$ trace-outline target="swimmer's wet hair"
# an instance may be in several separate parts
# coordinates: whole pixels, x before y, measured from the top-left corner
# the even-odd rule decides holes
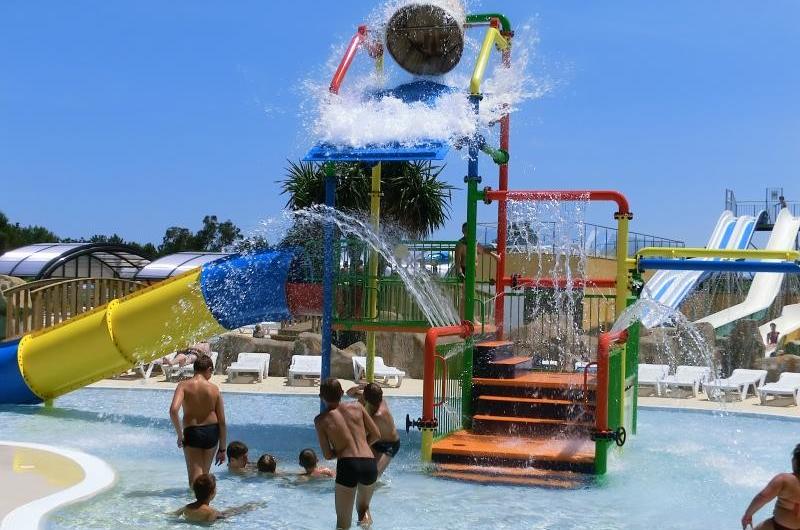
[[[208,502],[216,489],[216,480],[214,474],[203,474],[196,478],[192,485],[192,489],[198,502]]]
[[[383,393],[381,388],[378,384],[374,383],[369,383],[364,387],[363,394],[364,400],[371,405],[375,407],[378,407],[382,401],[383,397]]]
[[[193,363],[194,372],[198,374],[203,373],[213,368],[213,361],[209,356],[201,353]]]
[[[328,402],[335,403],[340,401],[343,394],[343,391],[340,383],[337,378],[329,377],[322,382],[320,386],[319,396],[325,401]]]
[[[248,448],[246,444],[240,441],[232,441],[228,446],[226,452],[227,456],[229,460],[233,458],[240,458],[244,456],[248,453]]]
[[[268,473],[275,473],[276,469],[276,460],[272,455],[268,454],[264,454],[259,457],[257,464],[257,468],[259,472]]]
[[[318,462],[318,458],[314,450],[310,448],[306,448],[301,451],[299,455],[299,464],[307,470],[315,468]]]

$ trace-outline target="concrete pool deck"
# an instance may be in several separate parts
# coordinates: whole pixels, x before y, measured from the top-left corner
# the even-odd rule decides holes
[[[723,403],[708,400],[702,392],[696,397],[664,397],[640,395],[638,403],[641,407],[666,408],[731,412],[795,418],[800,418],[800,407],[795,406],[791,398],[781,398],[769,401],[767,405],[761,405],[757,397],[751,396],[742,402],[729,396],[727,401]],[[211,380],[220,386],[223,392],[233,393],[317,395],[319,386],[288,386],[286,377],[267,377],[260,383],[228,383],[226,375],[214,375]],[[90,385],[89,388],[160,390],[174,390],[176,383],[164,381],[164,377],[159,375],[146,380],[138,377],[109,379]],[[384,387],[384,394],[388,397],[422,397],[422,379],[403,379],[400,389]],[[345,390],[355,385],[352,380],[340,379]]]

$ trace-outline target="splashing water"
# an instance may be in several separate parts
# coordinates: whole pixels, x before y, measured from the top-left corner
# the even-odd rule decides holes
[[[444,326],[456,324],[460,321],[458,314],[452,303],[446,297],[439,288],[436,282],[436,278],[427,272],[424,268],[401,262],[395,255],[392,249],[384,238],[374,232],[366,222],[330,207],[320,205],[294,212],[298,218],[307,222],[334,222],[341,232],[345,235],[358,238],[380,254],[394,271],[400,276],[409,292],[413,296],[429,323],[434,326]]]

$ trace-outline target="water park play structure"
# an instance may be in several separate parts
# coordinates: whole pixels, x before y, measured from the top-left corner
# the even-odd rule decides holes
[[[0,403],[36,403],[48,400],[223,331],[264,320],[284,320],[297,315],[322,313],[322,378],[330,375],[332,333],[336,328],[367,332],[367,380],[373,379],[377,331],[425,332],[423,399],[421,416],[406,422],[422,431],[422,459],[435,463],[433,474],[453,479],[516,484],[570,486],[579,481],[575,473],[605,474],[610,451],[637,431],[638,324],[598,336],[596,358],[581,372],[532,370],[531,357],[519,354],[505,327],[506,299],[521,288],[613,291],[615,315],[638,299],[644,270],[659,270],[655,297],[671,295],[669,303],[677,304],[704,271],[723,270],[787,274],[800,272],[798,253],[783,249],[782,233],[797,232],[796,220],[780,222],[774,249],[746,250],[757,216],[723,215],[705,249],[644,248],[629,257],[628,232],[633,215],[626,198],[620,192],[605,190],[509,190],[510,117],[506,112],[499,121],[499,146],[493,147],[479,132],[456,143],[468,150],[465,272],[463,284],[463,321],[441,326],[379,319],[378,294],[382,288],[377,251],[368,255],[367,318],[344,322],[335,318],[338,269],[335,223],[324,223],[322,281],[314,284],[289,281],[294,253],[288,250],[229,256],[114,301],[64,323],[0,344]],[[508,205],[512,201],[591,201],[613,203],[617,230],[615,275],[595,278],[530,277],[507,274]],[[468,98],[477,115],[482,101],[482,82],[494,48],[500,50],[502,64],[510,68],[513,33],[509,19],[496,13],[466,15],[463,21],[441,7],[416,2],[397,11],[387,25],[386,47],[399,64],[410,71],[438,76],[456,65],[461,58],[465,29],[485,31],[469,84]],[[379,230],[382,165],[389,162],[442,160],[451,146],[445,140],[427,139],[416,144],[398,143],[364,146],[318,144],[309,151],[305,159],[325,165],[325,205],[336,206],[337,164],[357,162],[371,165],[371,225]],[[476,300],[477,210],[479,202],[497,203],[497,259],[491,317],[481,316],[483,305]],[[329,86],[336,95],[358,53],[365,50],[378,69],[383,68],[384,50],[376,31],[362,25],[352,38]],[[437,97],[454,89],[426,80],[397,87],[392,93],[406,100],[435,105]],[[498,168],[497,189],[480,186],[479,158],[483,152]],[[431,37],[447,45],[427,54],[416,54]],[[457,336],[464,341],[447,347],[438,338]]]

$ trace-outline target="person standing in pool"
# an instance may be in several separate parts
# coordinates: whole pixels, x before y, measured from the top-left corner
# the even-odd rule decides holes
[[[380,439],[371,446],[375,456],[379,478],[399,451],[400,447],[400,438],[392,415],[386,402],[383,398],[382,388],[377,383],[369,383],[362,387],[358,386],[350,388],[347,392],[348,396],[356,398],[363,404],[380,431]]]
[[[337,517],[337,529],[346,529],[351,527],[353,506],[355,501],[359,525],[370,525],[372,520],[369,508],[378,474],[376,462],[370,446],[380,438],[380,431],[362,405],[358,403],[340,403],[343,392],[341,385],[336,378],[327,378],[320,384],[320,396],[327,409],[317,416],[314,421],[321,449],[326,459],[337,458],[335,497],[335,505]]]
[[[777,497],[772,517],[760,523],[755,530],[783,530],[800,529],[800,443],[794,449],[792,455],[792,473],[782,473],[774,477],[761,492],[754,497],[741,520],[742,528],[753,527],[753,515],[764,506]]]
[[[170,416],[177,435],[177,446],[183,448],[190,487],[198,476],[208,474],[213,460],[219,465],[225,461],[225,451],[227,435],[223,400],[219,388],[210,381],[213,370],[212,358],[202,354],[194,363],[194,377],[177,384],[170,408]],[[179,412],[183,408],[183,419],[179,418]]]

